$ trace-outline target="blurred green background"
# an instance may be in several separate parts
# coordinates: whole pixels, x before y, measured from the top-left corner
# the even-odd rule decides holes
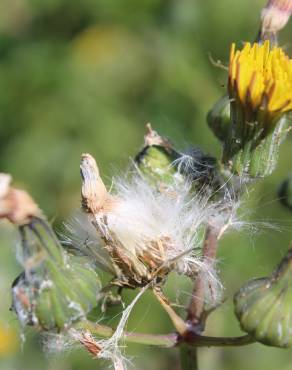
[[[51,220],[58,224],[69,216],[78,205],[80,188],[79,161],[82,152],[89,152],[96,157],[103,176],[109,182],[112,174],[123,170],[142,145],[145,123],[150,121],[155,129],[168,136],[182,149],[196,143],[209,154],[220,155],[220,145],[209,130],[204,119],[210,106],[225,92],[226,71],[211,64],[211,57],[227,65],[230,43],[235,40],[239,46],[243,40],[253,40],[258,30],[260,10],[266,1],[260,0],[79,0],[0,0],[0,171],[12,173],[15,183],[31,193]],[[244,203],[242,213],[253,227],[245,231],[231,233],[222,240],[219,253],[219,265],[225,285],[225,295],[230,297],[247,279],[262,276],[269,272],[286,251],[292,236],[291,215],[277,202],[277,189],[281,180],[291,171],[291,136],[282,147],[279,165],[274,174],[251,189]],[[24,341],[19,339],[22,332],[13,314],[9,312],[11,282],[20,270],[14,256],[16,236],[13,229],[3,221],[0,225],[0,370],[7,370],[86,370],[108,368],[108,364],[91,360],[81,349],[55,357],[42,352],[41,338],[31,331],[26,332]],[[248,347],[200,350],[201,370],[291,369],[292,352],[256,344]],[[173,329],[165,314],[147,292],[135,308],[128,324],[128,329],[157,333],[165,333]],[[165,350],[132,345],[128,351],[137,369],[165,370],[178,368],[176,350]],[[211,316],[207,334],[222,335],[240,335],[240,329],[233,315],[232,300],[229,298],[219,310]],[[187,301],[190,287],[186,281],[171,277],[166,290],[172,300]],[[291,36],[292,23],[281,33],[281,42],[292,55]],[[108,312],[104,319],[115,325],[120,308]],[[276,225],[278,230],[263,227],[262,221]],[[125,299],[133,298],[133,292],[128,292]]]

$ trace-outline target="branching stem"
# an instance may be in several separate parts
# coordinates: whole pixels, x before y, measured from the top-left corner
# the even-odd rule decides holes
[[[200,273],[195,283],[193,290],[192,295],[187,314],[187,321],[189,330],[185,332],[184,340],[187,340],[190,335],[196,341],[198,337],[194,338],[191,334],[195,333],[197,335],[204,331],[205,322],[207,315],[204,315],[205,289],[204,274]],[[213,264],[216,256],[218,240],[220,233],[218,229],[210,225],[207,227],[203,249],[203,258],[209,262],[207,263]],[[189,349],[185,349],[182,345],[180,352],[182,370],[198,370],[198,357],[197,348]]]
[[[157,334],[150,334],[131,332],[124,332],[123,340],[128,343],[134,343],[155,346],[169,348],[186,344],[193,347],[215,347],[238,346],[247,345],[256,342],[248,335],[236,337],[212,337],[193,334],[185,338],[180,337],[177,333],[172,333],[163,335]],[[75,324],[75,329],[82,330],[90,332],[93,336],[97,336],[103,338],[108,338],[112,336],[114,332],[113,328],[88,321],[83,321]]]

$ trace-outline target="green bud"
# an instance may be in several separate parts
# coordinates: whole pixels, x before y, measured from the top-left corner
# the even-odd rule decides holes
[[[162,185],[172,185],[175,181],[183,184],[186,180],[193,185],[191,189],[195,192],[201,192],[208,193],[210,196],[218,191],[221,186],[221,181],[218,170],[217,161],[212,157],[203,153],[199,148],[191,148],[184,152],[177,151],[167,139],[161,136],[148,125],[148,131],[145,137],[145,145],[138,155],[136,156],[135,161],[140,170],[151,183],[159,188]]]
[[[141,172],[152,182],[156,185],[158,183],[162,183],[169,184],[173,182],[173,177],[177,171],[173,165],[174,161],[180,157],[179,153],[174,150],[171,144],[167,140],[159,135],[153,130],[149,124],[147,126],[148,131],[145,137],[145,144],[142,150],[138,154],[135,159],[135,163],[136,162]]]
[[[235,311],[237,317],[240,322],[242,329],[254,337],[255,340],[264,344],[283,348],[288,347],[292,347],[292,317],[291,313],[292,309],[292,249],[290,249],[287,254],[278,267],[270,277],[252,280],[242,287],[234,297]]]
[[[141,151],[136,158],[139,168],[144,175],[153,181],[157,182],[171,183],[173,176],[176,172],[176,169],[171,165],[176,158],[174,152],[170,152],[166,151],[163,147],[157,146],[148,146]]]
[[[99,279],[95,271],[86,259],[82,257],[71,256],[63,250],[55,235],[47,223],[43,220],[35,218],[28,224],[20,226],[22,254],[23,265],[25,270],[15,281],[12,288],[12,294],[13,298],[12,307],[16,313],[20,322],[24,325],[32,325],[37,327],[42,330],[53,330],[60,331],[76,321],[85,317],[90,310],[97,304],[97,297],[101,287]]]

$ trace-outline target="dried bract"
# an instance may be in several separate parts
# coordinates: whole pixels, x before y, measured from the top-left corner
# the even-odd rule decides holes
[[[292,0],[269,0],[267,4],[263,9],[261,13],[261,28],[259,38],[262,41],[267,39],[276,42],[277,40],[277,34],[280,30],[284,28],[288,21],[292,12]]]
[[[0,218],[7,218],[11,223],[19,225],[27,223],[32,217],[36,217],[41,216],[41,212],[36,204],[27,192],[14,188],[10,186],[11,176],[6,174],[0,174]]]

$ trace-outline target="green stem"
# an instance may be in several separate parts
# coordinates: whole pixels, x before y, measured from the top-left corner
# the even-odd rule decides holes
[[[123,340],[128,343],[133,343],[149,345],[157,346],[162,347],[174,347],[177,343],[178,334],[174,333],[163,335],[159,335],[140,333],[124,332]],[[114,329],[108,326],[102,325],[87,321],[81,321],[83,322],[78,322],[75,326],[76,329],[80,329],[89,331],[93,335],[95,335],[103,338],[107,338],[111,337],[114,333]]]
[[[201,273],[197,278],[194,285],[192,296],[189,306],[187,320],[190,326],[191,325],[193,330],[195,330],[199,335],[204,329],[205,324],[204,321],[204,315],[205,289],[205,281],[204,283],[205,276]],[[209,263],[213,263],[216,257],[217,247],[220,230],[209,225],[207,228],[205,238],[202,254],[204,259],[209,260]]]
[[[193,338],[193,340],[188,341],[188,344],[192,346],[199,347],[227,347],[231,346],[235,347],[247,345],[257,342],[251,337],[252,336],[246,335],[235,337],[214,337],[204,336],[198,335]]]
[[[187,338],[180,338],[177,333],[172,333],[163,335],[157,334],[150,334],[130,332],[124,332],[123,340],[128,343],[133,343],[149,345],[170,348],[178,345],[182,346],[201,347],[215,347],[238,346],[248,345],[256,341],[248,335],[236,337],[213,337],[197,335]],[[75,324],[75,329],[88,331],[93,335],[104,338],[108,338],[112,336],[114,332],[113,328],[87,321],[82,321]]]
[[[198,363],[197,348],[188,346],[186,344],[182,344],[180,347],[180,356],[181,370],[198,370]]]

